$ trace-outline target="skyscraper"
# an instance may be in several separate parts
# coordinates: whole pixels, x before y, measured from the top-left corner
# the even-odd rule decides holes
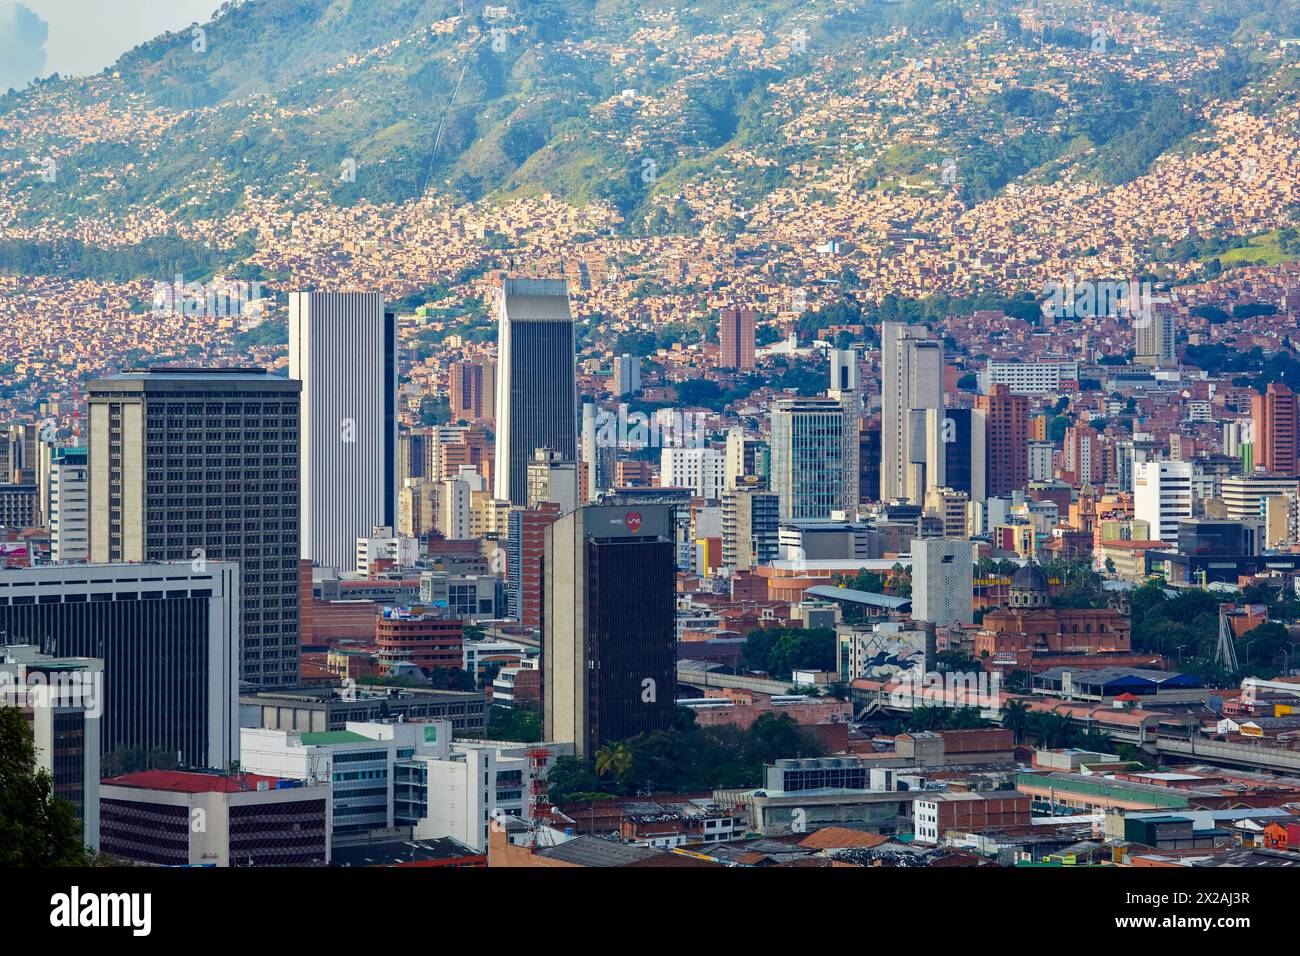
[[[577,461],[576,351],[573,323],[565,280],[505,278],[499,300],[498,363],[496,438],[495,498],[517,505],[527,505],[527,468],[537,448],[551,449],[567,461]]]
[[[942,342],[931,338],[927,329],[898,322],[883,322],[882,327],[882,400],[880,497],[884,500],[904,499],[919,504],[924,496],[924,417],[926,409],[943,409],[943,379],[944,359]]]
[[[395,316],[386,312],[380,293],[289,293],[289,375],[302,383],[300,477],[302,505],[301,556],[324,568],[340,571],[351,569],[356,539],[376,526],[396,526],[397,468],[397,353]]]
[[[1266,393],[1252,397],[1252,422],[1254,434],[1254,463],[1267,473],[1289,477],[1300,477],[1300,434],[1297,429],[1300,424],[1300,405],[1295,394],[1284,383],[1277,382],[1268,384]]]
[[[779,496],[781,520],[829,518],[832,511],[856,508],[857,502],[846,502],[843,469],[844,408],[839,400],[828,398],[779,399],[772,410],[770,487]]]
[[[546,528],[543,573],[543,704],[545,740],[573,743],[577,756],[589,756],[606,743],[672,726],[676,685],[674,509],[668,505],[640,503],[636,504],[586,506],[560,518]]]
[[[857,351],[836,349],[830,352],[830,382],[827,396],[840,402],[843,412],[843,427],[841,437],[841,473],[844,486],[842,496],[844,511],[854,512],[860,500],[860,426],[863,408],[863,396],[861,391]],[[849,520],[855,516],[850,513]]]
[[[944,410],[930,409],[925,412],[926,444],[926,491],[944,487],[967,494],[971,501],[982,501],[987,497],[986,480],[986,423],[984,413],[975,409],[953,408]]]
[[[1029,397],[1012,393],[1010,385],[992,384],[987,395],[976,396],[976,409],[984,414],[987,424],[987,459],[988,467],[987,492],[989,496],[1000,497],[1025,488],[1028,477],[1028,437]]]
[[[95,562],[187,561],[199,569],[215,561],[236,561],[242,582],[241,653],[240,679],[256,687],[295,685],[299,680],[299,382],[267,374],[262,368],[133,370],[89,383],[88,392],[90,428],[90,559]]]
[[[719,317],[720,369],[751,370],[755,368],[755,348],[756,318],[753,309],[742,309],[729,308],[720,310]]]
[[[722,492],[722,564],[732,572],[753,570],[756,565],[773,562],[778,557],[779,519],[779,501],[777,495],[764,489],[756,478]]]
[[[1193,494],[1194,466],[1189,463],[1173,461],[1146,461],[1136,465],[1134,473],[1134,518],[1148,523],[1153,537],[1173,547],[1177,545],[1179,519],[1193,517]]]

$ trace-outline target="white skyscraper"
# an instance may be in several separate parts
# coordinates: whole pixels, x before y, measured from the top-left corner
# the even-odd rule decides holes
[[[887,501],[901,498],[920,504],[924,494],[925,410],[943,408],[943,378],[944,360],[942,343],[929,337],[928,329],[897,322],[883,322],[882,327],[882,388],[881,497]]]
[[[841,450],[844,509],[852,512],[860,502],[860,442],[859,431],[863,408],[863,395],[861,391],[857,352],[853,350],[831,350],[830,355],[830,381],[828,396],[840,402],[844,412]],[[855,516],[850,514],[850,521]]]
[[[302,383],[300,462],[301,480],[301,555],[320,566],[349,571],[354,565],[356,541],[377,526],[396,526],[396,434],[397,369],[395,316],[386,312],[380,293],[289,293],[289,375]]]

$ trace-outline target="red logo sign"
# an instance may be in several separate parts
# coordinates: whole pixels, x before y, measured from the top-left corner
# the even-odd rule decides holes
[[[633,511],[626,514],[624,519],[626,525],[631,532],[636,533],[639,529],[642,523],[642,516],[640,512]]]

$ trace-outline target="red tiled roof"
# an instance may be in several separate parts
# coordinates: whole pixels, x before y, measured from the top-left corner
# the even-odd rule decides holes
[[[239,774],[238,778],[223,775],[163,770],[150,770],[103,779],[100,784],[107,785],[185,793],[197,793],[218,792],[227,793],[256,790],[258,783],[265,781],[272,789],[280,778],[244,773]]]

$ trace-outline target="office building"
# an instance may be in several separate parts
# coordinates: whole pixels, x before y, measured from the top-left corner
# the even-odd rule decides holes
[[[527,505],[527,468],[537,448],[551,449],[566,461],[577,461],[576,354],[573,322],[565,280],[505,278],[499,299],[496,459],[494,498],[516,505]]]
[[[988,394],[977,396],[975,408],[984,415],[986,422],[987,492],[988,496],[1003,496],[1025,489],[1028,479],[1028,452],[1029,400],[1027,396],[1013,393],[1007,385],[991,385]]]
[[[989,361],[981,377],[981,389],[986,392],[992,384],[1007,385],[1014,394],[1054,394],[1060,391],[1063,382],[1078,383],[1080,363],[1076,361],[1049,361],[1031,362]]]
[[[258,726],[270,729],[290,729],[313,733],[346,730],[349,721],[369,722],[395,720],[407,722],[449,720],[456,734],[482,737],[486,728],[487,700],[483,691],[460,691],[358,686],[299,687],[281,691],[265,691],[241,696],[239,702],[245,717],[242,726]]]
[[[372,576],[382,568],[411,568],[418,562],[420,555],[419,541],[413,537],[394,534],[392,527],[375,527],[369,535],[357,538],[355,546],[355,572],[364,576]]]
[[[375,621],[375,641],[381,673],[389,673],[401,664],[412,664],[428,674],[437,668],[459,668],[462,660],[463,628],[461,618],[447,609],[419,606],[384,608]]]
[[[39,525],[39,487],[35,484],[0,484],[0,527],[19,529],[33,528]]]
[[[109,855],[143,864],[163,866],[268,867],[324,866],[329,862],[329,795],[328,788],[300,786],[298,781],[242,773],[231,775],[152,770],[104,779],[101,785],[101,851]]]
[[[725,308],[719,312],[719,341],[720,347],[719,368],[742,371],[753,370],[755,366],[755,351],[756,317],[754,310],[747,309]]]
[[[1049,481],[1053,478],[1055,446],[1050,442],[1042,441],[1030,441],[1028,445],[1028,481]]]
[[[944,355],[942,342],[931,338],[927,328],[896,322],[884,322],[881,329],[882,347],[882,398],[880,498],[887,501],[903,499],[915,504],[921,501],[924,493],[925,441],[925,410],[943,408]]]
[[[841,474],[843,483],[842,498],[844,510],[855,512],[860,499],[860,431],[863,409],[863,394],[861,390],[857,351],[851,350],[836,350],[830,351],[830,382],[827,397],[840,401],[843,411],[843,427],[841,437]]]
[[[733,427],[728,430],[725,448],[724,487],[733,488],[746,483],[742,480],[749,476],[755,478],[761,486],[767,487],[770,471],[770,447],[767,442],[746,437],[743,428]]]
[[[208,561],[201,571],[188,562],[53,566],[0,570],[0,632],[9,643],[34,645],[60,657],[94,658],[103,662],[104,693],[100,740],[103,757],[126,751],[161,749],[189,767],[224,767],[238,756],[237,669],[241,602],[238,569],[233,563]]]
[[[972,624],[974,620],[973,591],[973,569],[976,558],[975,547],[969,540],[932,539],[916,539],[911,542],[912,570],[912,619],[941,626],[955,624]]]
[[[452,364],[449,373],[449,394],[450,416],[452,421],[491,421],[495,412],[495,391],[496,365],[491,363],[456,362]]]
[[[299,678],[299,382],[269,375],[262,369],[179,369],[134,370],[89,383],[88,392],[90,427],[90,559],[96,563],[177,561],[237,563],[241,577],[240,680],[252,686],[296,685]],[[356,534],[349,541],[344,567],[351,567]]]
[[[933,488],[947,488],[967,495],[968,500],[979,501],[986,497],[986,476],[987,472],[986,451],[987,425],[984,413],[975,409],[953,408],[949,409],[926,409],[925,414],[925,485],[927,494]]]
[[[1300,453],[1298,449],[1300,418],[1300,405],[1296,394],[1280,381],[1268,384],[1265,394],[1252,397],[1252,418],[1254,437],[1254,464],[1266,473],[1288,477],[1300,477]]]
[[[845,502],[843,472],[844,409],[841,402],[831,398],[779,399],[772,409],[770,487],[778,496],[781,520],[829,518],[834,511],[856,509],[857,502]]]
[[[300,474],[301,500],[301,556],[321,567],[343,572],[352,566],[356,539],[376,527],[397,525],[397,354],[395,314],[386,313],[380,293],[297,293],[289,293],[289,376],[301,384]]]
[[[87,560],[89,551],[89,506],[88,456],[85,448],[57,448],[52,451],[49,481],[49,519],[51,539],[51,560],[55,562],[77,562]]]
[[[0,707],[17,707],[23,714],[32,734],[37,768],[51,775],[53,797],[70,803],[82,825],[82,842],[95,851],[99,845],[99,796],[101,753],[101,730],[104,708],[103,660],[87,657],[59,657],[41,652],[37,645],[0,644]]]
[[[672,726],[675,709],[675,509],[668,504],[632,503],[588,506],[561,517],[547,527],[543,575],[543,691],[545,739],[573,744],[578,756],[591,756],[604,744]]]
[[[1147,522],[1155,538],[1171,546],[1177,544],[1178,520],[1193,517],[1193,489],[1194,467],[1191,463],[1168,461],[1150,461],[1137,464],[1134,476],[1134,518]]]

